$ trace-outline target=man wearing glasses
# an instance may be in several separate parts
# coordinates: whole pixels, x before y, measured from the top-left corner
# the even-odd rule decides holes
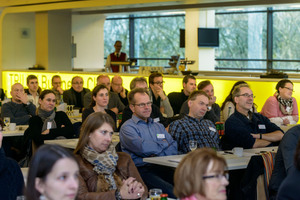
[[[236,110],[227,120],[225,124],[225,135],[222,139],[222,149],[231,149],[235,147],[242,147],[246,149],[253,148],[270,146],[275,145],[282,139],[283,135],[283,131],[277,126],[264,116],[258,113],[254,113],[250,111],[253,105],[253,99],[255,98],[252,91],[247,84],[241,84],[234,89],[233,94],[233,99],[236,104]]]
[[[175,198],[173,191],[173,175],[174,171],[168,168],[154,165],[143,162],[143,158],[147,157],[175,155],[177,154],[177,142],[172,139],[171,135],[167,132],[162,124],[155,122],[150,116],[152,110],[151,107],[152,102],[150,100],[147,90],[143,88],[137,88],[128,93],[129,106],[133,113],[132,118],[126,121],[122,126],[120,132],[120,139],[122,151],[130,154],[132,159],[137,167],[142,178],[148,188],[160,188],[171,197]]]
[[[162,74],[161,73],[153,72],[149,77],[149,91],[150,99],[153,103],[155,105],[160,108],[161,113],[167,117],[173,117],[174,113],[168,98],[163,90],[163,83],[164,83]]]
[[[84,83],[82,78],[78,76],[76,76],[72,78],[72,86],[70,89],[63,92],[63,101],[69,105],[74,105],[75,110],[76,109],[80,109],[80,112],[82,112],[82,109],[84,105],[84,95],[91,91],[88,89],[83,87],[83,83]]]

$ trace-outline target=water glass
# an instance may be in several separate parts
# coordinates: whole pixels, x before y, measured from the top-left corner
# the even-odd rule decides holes
[[[189,147],[191,151],[193,151],[197,149],[197,141],[195,140],[190,140],[189,143]]]
[[[162,194],[162,190],[161,189],[153,188],[155,189],[150,189],[149,192],[149,196],[150,200],[160,200],[160,195]]]

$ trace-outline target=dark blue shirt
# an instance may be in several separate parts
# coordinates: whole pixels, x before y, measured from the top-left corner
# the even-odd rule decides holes
[[[196,140],[197,142],[197,146],[200,147],[212,147],[218,149],[219,149],[219,136],[216,130],[215,126],[210,120],[202,119],[200,121],[197,119],[187,115],[183,118],[175,121],[171,123],[169,127],[169,131],[173,138],[177,141],[178,145],[178,151],[183,152],[181,153],[186,153],[190,151],[189,146],[189,140]]]
[[[222,148],[226,150],[227,149],[231,149],[235,147],[242,147],[246,149],[252,148],[256,139],[250,134],[269,133],[279,130],[283,132],[278,126],[273,123],[266,117],[258,113],[249,113],[250,119],[249,119],[244,115],[240,113],[236,110],[225,122],[225,134],[222,139],[221,144],[222,142]]]

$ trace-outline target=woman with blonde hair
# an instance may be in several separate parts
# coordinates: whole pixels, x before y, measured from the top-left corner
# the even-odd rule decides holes
[[[114,128],[114,121],[108,114],[100,112],[96,112],[89,115],[84,122],[81,129],[80,136],[77,146],[74,152],[77,156],[79,160],[80,170],[78,199],[138,199],[147,197],[147,189],[140,176],[138,171],[129,155],[123,152],[116,152],[115,147],[111,142]]]
[[[182,159],[175,172],[174,177],[174,194],[182,200],[227,200],[226,191],[226,186],[229,184],[227,174],[225,171],[227,167],[225,159],[222,157],[217,155],[213,149],[206,148],[202,148],[196,150],[189,153]]]

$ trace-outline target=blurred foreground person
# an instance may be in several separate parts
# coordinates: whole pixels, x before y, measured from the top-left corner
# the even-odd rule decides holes
[[[31,200],[46,200],[44,199],[53,200],[74,200],[76,197],[78,189],[78,179],[79,169],[78,164],[73,154],[62,147],[57,145],[42,145],[37,151],[32,159],[28,174],[26,193],[26,199]]]
[[[186,156],[182,159],[175,172],[174,179],[174,194],[182,200],[227,200],[226,191],[226,186],[229,184],[227,174],[225,171],[227,167],[226,162],[224,158],[217,155],[213,149],[203,148],[191,152]]]

